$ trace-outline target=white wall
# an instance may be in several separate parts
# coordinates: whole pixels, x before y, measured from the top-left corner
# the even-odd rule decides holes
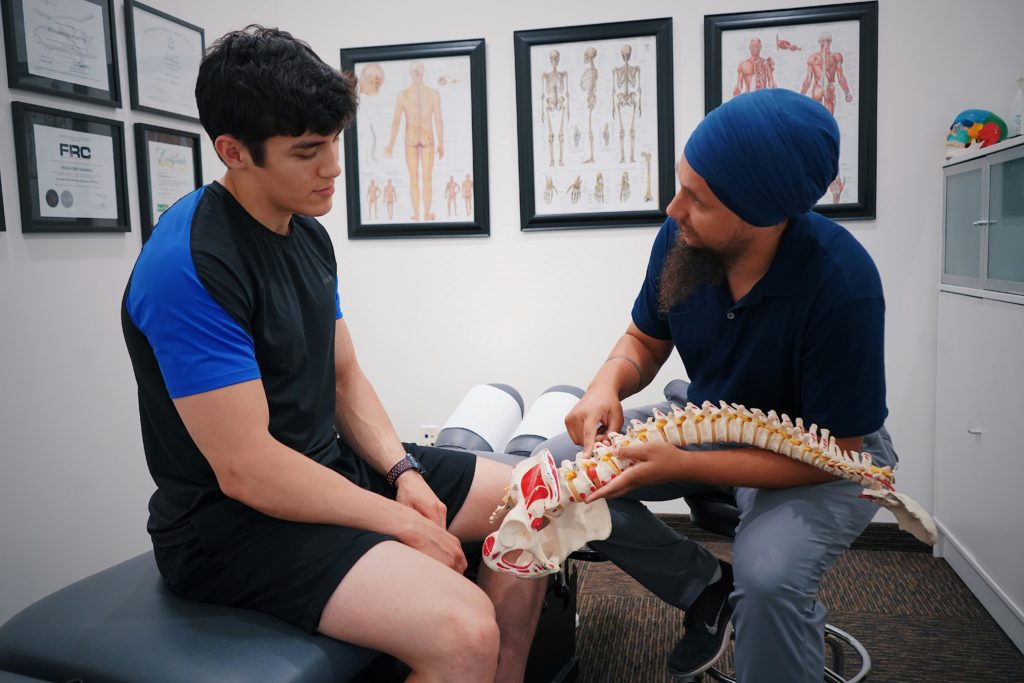
[[[655,228],[524,234],[519,229],[512,34],[514,30],[671,16],[674,20],[675,124],[678,149],[703,115],[702,15],[814,4],[809,2],[643,0],[632,3],[592,0],[586,4],[523,0],[514,3],[444,0],[428,3],[339,3],[323,0],[289,3],[266,0],[147,0],[152,5],[206,28],[207,42],[250,21],[283,27],[309,42],[327,62],[338,64],[338,48],[485,37],[486,41],[492,222],[490,238],[351,242],[346,239],[344,201],[325,219],[339,254],[345,311],[363,363],[404,438],[414,438],[417,425],[442,422],[470,386],[485,381],[516,385],[529,402],[553,383],[585,385],[626,323]],[[143,459],[133,380],[118,321],[120,296],[140,245],[133,140],[126,138],[133,231],[126,235],[25,235],[21,234],[9,100],[15,99],[121,119],[182,127],[170,119],[16,91],[0,92],[0,167],[8,228],[0,241],[0,621],[52,590],[148,548],[146,503],[153,487]],[[944,135],[956,112],[971,107],[989,108],[1006,117],[1016,75],[1024,70],[1018,29],[1024,24],[1024,4],[1014,0],[987,0],[973,13],[986,21],[962,20],[962,4],[951,0],[882,0],[879,13],[878,220],[847,224],[878,261],[888,300],[887,334],[890,424],[902,457],[900,488],[930,508],[932,499],[933,410],[940,173]],[[122,1],[115,0],[122,87],[127,102],[127,70]],[[682,371],[675,359],[640,400],[658,399],[658,389]],[[206,181],[219,177],[222,169],[207,142],[203,150]]]

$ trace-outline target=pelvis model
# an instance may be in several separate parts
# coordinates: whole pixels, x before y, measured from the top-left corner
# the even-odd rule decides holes
[[[682,448],[695,444],[730,443],[759,447],[809,464],[840,478],[856,481],[865,487],[861,495],[892,511],[900,527],[931,546],[937,541],[935,521],[915,500],[894,490],[892,468],[873,465],[869,454],[841,450],[828,430],[812,425],[806,430],[800,417],[794,422],[787,416],[723,403],[716,407],[706,401],[701,408],[689,403],[684,409],[674,405],[670,415],[657,410],[646,422],[634,421],[625,434],[609,434],[610,445],[597,444],[587,459],[579,453],[574,461],[565,460],[558,466],[547,448],[516,465],[503,502],[491,516],[492,523],[503,517],[500,528],[485,539],[482,560],[492,569],[528,578],[557,572],[567,556],[590,541],[606,539],[612,530],[607,504],[602,500],[582,505],[588,496],[630,466],[632,462],[618,455],[620,448],[651,442],[667,442]]]

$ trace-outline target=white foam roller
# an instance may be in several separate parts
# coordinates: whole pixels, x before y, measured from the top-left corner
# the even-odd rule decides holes
[[[481,384],[472,387],[449,417],[441,431],[448,429],[463,429],[473,432],[481,438],[496,452],[508,442],[513,432],[523,419],[523,410],[520,396],[510,387]]]
[[[527,455],[540,443],[566,430],[564,422],[566,416],[584,394],[582,389],[567,385],[559,385],[550,388],[531,405],[523,420],[505,446],[505,452]]]

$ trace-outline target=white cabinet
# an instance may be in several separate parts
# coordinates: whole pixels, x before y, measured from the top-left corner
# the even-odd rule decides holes
[[[944,182],[942,283],[1024,295],[1024,138],[1015,138],[974,154],[948,161],[944,170]]]
[[[1018,139],[990,154],[945,167],[942,281],[938,298],[938,338],[936,398],[935,518],[941,530],[937,553],[951,565],[1020,649],[1024,650],[1024,294],[1024,144]]]
[[[1024,424],[1024,305],[951,293],[941,292],[939,298],[935,517],[948,539],[957,545],[959,552],[970,558],[1019,613],[1024,616],[1024,440],[1021,435]]]

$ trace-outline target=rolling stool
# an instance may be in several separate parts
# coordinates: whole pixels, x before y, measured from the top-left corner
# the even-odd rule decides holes
[[[827,623],[825,629],[825,641],[832,655],[832,667],[825,667],[823,680],[829,683],[858,683],[867,679],[871,669],[871,658],[865,647],[853,636]],[[711,490],[683,498],[690,509],[690,519],[698,527],[706,531],[733,539],[739,522],[739,511],[733,496],[724,492]],[[674,379],[665,386],[663,393],[668,402],[682,406],[686,405],[689,383],[681,379]],[[854,676],[848,679],[844,677],[846,661],[844,645],[855,651],[861,666]],[[734,683],[735,679],[717,668],[713,668],[705,673],[713,679],[727,683]],[[643,419],[651,413],[650,406],[639,410],[646,412],[638,419]],[[627,423],[631,416],[628,410],[626,414]],[[658,407],[667,412],[663,406]]]
[[[825,642],[828,646],[832,656],[831,667],[827,666],[824,671],[824,680],[828,683],[857,683],[866,680],[871,670],[871,657],[862,644],[850,634],[827,623],[825,629]],[[739,511],[733,496],[724,492],[710,491],[684,497],[690,511],[690,518],[694,525],[706,531],[729,538],[735,538],[735,530],[739,522]],[[855,651],[860,661],[860,667],[856,674],[850,678],[845,678],[846,659],[844,649],[844,645]],[[713,679],[725,683],[735,683],[735,679],[730,675],[713,666],[706,674]]]
[[[831,667],[825,667],[823,680],[827,683],[859,683],[866,680],[871,670],[870,655],[861,643],[851,635],[827,623],[825,629],[825,642],[828,646],[832,657]],[[733,539],[739,522],[739,511],[733,496],[724,492],[711,490],[684,498],[690,509],[690,519],[698,527],[711,533]],[[680,378],[669,382],[662,391],[667,401],[624,411],[625,424],[629,425],[631,419],[644,420],[651,415],[655,407],[666,413],[671,412],[671,403],[682,407],[687,403],[688,383]],[[586,546],[569,555],[556,578],[554,590],[557,595],[564,595],[575,588],[570,588],[570,578],[575,584],[577,571],[570,569],[570,560],[593,562],[608,560],[601,553]],[[860,662],[860,668],[852,678],[844,678],[846,659],[844,645],[855,651]],[[712,668],[705,673],[713,679],[725,683],[736,683],[733,677],[717,668]]]

